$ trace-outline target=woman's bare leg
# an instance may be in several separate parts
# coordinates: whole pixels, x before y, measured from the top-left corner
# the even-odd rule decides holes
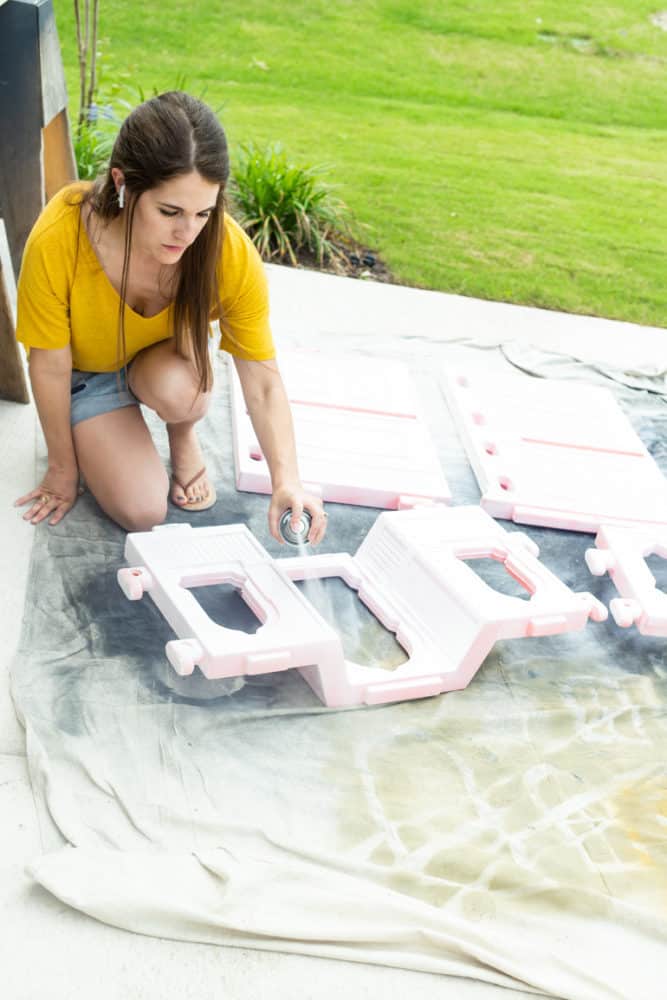
[[[129,374],[130,387],[143,404],[154,410],[167,426],[170,448],[171,465],[174,478],[177,482],[172,485],[171,498],[177,504],[207,500],[212,488],[205,474],[184,492],[177,483],[187,484],[205,465],[194,426],[207,413],[211,393],[201,393],[195,367],[190,361],[177,354],[172,341],[165,341],[143,351],[134,359]]]
[[[88,488],[107,515],[127,531],[139,531],[148,530],[165,520],[167,507],[168,477],[138,406],[128,406],[82,421],[73,427],[73,438],[78,464]]]

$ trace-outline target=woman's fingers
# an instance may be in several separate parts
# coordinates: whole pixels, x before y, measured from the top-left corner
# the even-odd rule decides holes
[[[24,517],[24,519],[29,519],[32,524],[38,524],[52,513],[59,501],[53,498],[43,495],[38,497],[36,502],[31,509]]]
[[[270,534],[281,544],[285,543],[279,528],[280,519],[287,508],[291,510],[290,524],[294,531],[298,531],[303,513],[307,511],[311,519],[308,541],[315,546],[324,538],[327,526],[327,516],[323,509],[321,499],[297,489],[280,491],[273,496],[268,518]]]
[[[62,501],[55,509],[53,516],[49,521],[49,524],[53,526],[57,524],[71,508],[74,504]]]
[[[325,535],[327,527],[327,515],[323,512],[319,512],[313,520],[309,536],[309,541],[314,545],[319,544],[323,539]]]
[[[298,532],[301,525],[301,520],[304,509],[304,503],[300,501],[297,497],[294,497],[291,504],[291,509],[290,526],[294,532]]]
[[[317,531],[317,539],[315,544],[319,544],[323,539],[326,533],[328,525],[327,519],[328,515],[323,511],[318,518]]]
[[[29,521],[36,526],[47,518],[51,518],[49,523],[53,525],[57,524],[73,505],[74,501],[48,492],[43,489],[38,488],[15,502],[15,507],[27,503],[31,503],[30,507],[23,515],[23,520]]]
[[[41,509],[42,505],[39,501],[39,497],[33,497],[27,502],[31,502],[32,506],[23,514],[23,520],[31,520]]]
[[[39,505],[33,505],[23,516],[23,520],[29,521],[34,524],[38,523],[41,518],[39,516],[42,512],[42,507]]]
[[[48,470],[41,482],[34,489],[20,497],[14,503],[15,507],[27,507],[22,516],[24,520],[36,525],[48,519],[50,524],[54,525],[58,523],[76,502],[78,496],[84,491],[79,482],[78,469],[71,475],[52,470]]]
[[[270,505],[268,519],[270,533],[273,538],[282,545],[284,541],[279,531],[279,520],[282,513],[277,503],[274,502]]]
[[[14,503],[14,507],[22,506],[26,503],[37,498],[40,494],[40,490],[37,488],[31,491],[27,494],[18,499]]]
[[[321,501],[308,497],[303,505],[311,516],[312,520],[308,537],[308,541],[313,545],[317,545],[321,542],[325,535],[327,527],[327,515],[322,506]]]

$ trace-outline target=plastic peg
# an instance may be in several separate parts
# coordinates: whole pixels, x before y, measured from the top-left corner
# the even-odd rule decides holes
[[[135,601],[141,599],[144,593],[150,589],[153,583],[151,575],[144,567],[130,567],[128,568],[122,568],[117,571],[117,580],[121,588],[127,599]]]
[[[614,568],[615,562],[613,555],[607,550],[602,550],[595,548],[588,548],[585,553],[585,561],[591,573],[596,576],[602,576],[606,572]]]
[[[595,622],[603,622],[607,620],[608,616],[608,612],[607,607],[590,593],[585,592],[578,595],[584,604],[588,604],[588,614],[590,619]]]
[[[641,608],[636,601],[622,598],[615,598],[610,603],[610,611],[617,625],[622,628],[627,628],[634,624],[641,616]]]
[[[187,676],[193,673],[195,667],[204,654],[201,646],[195,639],[182,639],[180,640],[172,640],[166,643],[165,650],[168,660],[180,676]]]

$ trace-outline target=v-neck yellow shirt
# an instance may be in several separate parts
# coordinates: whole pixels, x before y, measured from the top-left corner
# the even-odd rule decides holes
[[[71,344],[73,368],[83,371],[109,372],[118,370],[117,343],[120,297],[104,271],[90,242],[82,219],[78,195],[86,186],[79,183],[65,187],[55,195],[41,213],[27,240],[18,282],[17,339],[28,348],[59,349]],[[268,360],[275,356],[269,321],[268,290],[263,265],[254,245],[236,222],[225,214],[222,256],[222,279],[219,291],[222,317],[212,310],[211,318],[220,320],[220,348],[244,360]],[[124,318],[128,363],[141,350],[173,335],[170,306],[153,317],[142,317],[126,304]]]

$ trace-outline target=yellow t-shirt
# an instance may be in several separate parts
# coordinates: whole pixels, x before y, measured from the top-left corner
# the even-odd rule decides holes
[[[71,345],[73,367],[82,371],[105,372],[118,370],[117,339],[120,297],[105,273],[89,241],[76,195],[86,187],[76,184],[67,186],[55,195],[40,215],[27,240],[18,283],[17,339],[28,348],[57,349]],[[268,293],[266,277],[256,248],[236,222],[226,214],[222,255],[222,278],[219,293],[222,317],[212,311],[212,319],[220,318],[220,348],[244,360],[268,360],[275,356],[268,316]],[[170,307],[149,318],[142,317],[126,304],[124,320],[128,363],[140,350],[172,336]]]

